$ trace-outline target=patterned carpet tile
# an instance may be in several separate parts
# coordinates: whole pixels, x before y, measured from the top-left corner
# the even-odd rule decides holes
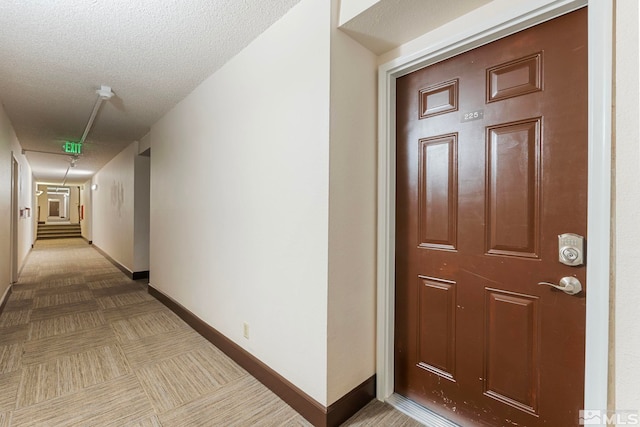
[[[162,334],[180,328],[184,328],[184,324],[179,323],[175,317],[164,312],[155,312],[151,313],[113,322],[111,324],[115,334],[121,342],[131,341],[146,337]]]
[[[0,427],[9,427],[10,425],[11,413],[9,412],[4,413],[0,412]]]
[[[15,404],[19,382],[20,381],[21,371],[17,370],[12,372],[4,374],[0,374],[0,413],[11,411],[15,408]]]
[[[44,278],[40,278],[37,283],[40,290],[45,289],[56,289],[63,288],[68,286],[81,285],[85,285],[85,280],[83,274],[74,274],[66,273],[61,275],[56,275],[55,278],[48,279]]]
[[[163,427],[156,415],[140,420],[137,420],[123,424],[123,427]]]
[[[97,288],[93,288],[92,291],[93,296],[98,298],[103,297],[108,297],[117,296],[123,294],[127,294],[133,292],[140,292],[147,293],[146,287],[140,285],[134,282],[128,281],[128,283],[115,284],[108,286]]]
[[[204,338],[191,329],[176,329],[165,333],[143,338],[139,340],[120,343],[132,369],[136,369],[168,359],[179,355],[191,349],[209,344]]]
[[[22,368],[23,348],[23,344],[19,343],[2,346],[0,348],[0,374],[9,373],[18,370]]]
[[[12,289],[12,293],[10,297],[10,301],[23,300],[33,300],[35,295],[35,288],[26,289],[16,286]]]
[[[196,425],[203,425],[201,420],[216,420],[209,425],[230,426],[312,426],[292,409],[277,398],[273,393],[251,376],[247,375],[197,399],[158,416],[163,427],[178,427]]]
[[[396,410],[388,404],[379,401],[374,399],[358,413],[344,423],[342,427],[376,427],[380,426],[391,427],[421,427],[423,424]]]
[[[44,363],[49,359],[82,352],[90,350],[97,347],[102,347],[112,345],[116,342],[116,338],[111,328],[107,325],[103,325],[96,328],[84,330],[58,335],[37,340],[28,341],[24,343],[24,353],[22,357],[22,361],[23,365]]]
[[[12,299],[6,302],[3,313],[4,312],[26,310],[32,309],[33,304],[33,300],[29,299],[17,300]]]
[[[39,282],[41,287],[57,287],[66,286],[74,284],[82,284],[85,280],[83,275],[75,273],[74,270],[79,270],[79,268],[70,267],[63,267],[57,266],[57,268],[45,269],[41,269],[39,273]]]
[[[25,341],[29,333],[30,325],[26,324],[23,324],[10,327],[0,328],[0,347],[11,344],[21,343]]]
[[[154,300],[154,298],[145,291],[139,291],[123,294],[117,295],[104,297],[96,299],[101,308],[105,310],[107,309],[142,303],[146,301]]]
[[[92,281],[87,281],[86,283],[89,288],[93,290],[114,287],[114,286],[129,285],[136,284],[127,277],[122,274],[117,275],[111,278]]]
[[[84,280],[89,283],[94,282],[106,281],[117,280],[121,281],[126,279],[126,276],[120,271],[115,268],[112,264],[108,264],[101,268],[96,268],[92,269],[90,274],[85,275]]]
[[[19,388],[18,394],[16,399],[18,408],[54,398],[59,396],[59,391],[58,389],[59,383],[56,363],[51,363],[29,366],[22,370],[21,382]]]
[[[93,299],[92,293],[88,290],[83,291],[48,295],[37,297],[34,300],[33,308],[36,309],[59,305],[70,304],[84,301],[88,301]]]
[[[25,325],[29,323],[32,310],[28,309],[29,310],[20,310],[4,311],[0,316],[0,328],[11,327],[9,326]]]
[[[85,283],[76,284],[68,285],[57,287],[40,287],[35,290],[35,297],[40,297],[52,295],[62,294],[69,293],[83,292],[89,291],[89,287]]]
[[[191,351],[148,367],[141,369],[136,372],[139,379],[157,412],[162,413],[192,401],[232,381],[248,374],[233,363],[218,363],[225,359],[221,352],[206,348],[202,348],[195,351]]]
[[[154,299],[137,304],[133,304],[101,310],[106,320],[112,322],[146,314],[159,311],[166,311],[166,307],[158,301]]]
[[[68,333],[97,327],[106,324],[104,317],[100,311],[86,311],[88,312],[75,313],[30,323],[30,328],[28,340],[34,340]]]
[[[88,301],[83,301],[75,303],[56,306],[52,306],[44,308],[33,310],[31,314],[31,321],[38,321],[45,320],[61,316],[85,312],[90,312],[99,310],[99,306],[95,300],[90,300]]]
[[[103,347],[76,354],[60,357],[40,364],[30,365],[23,369],[17,397],[17,407],[19,408],[32,405],[84,389],[93,385],[99,384],[129,374],[129,369],[125,359],[120,350],[115,347]]]
[[[134,375],[127,375],[116,379],[34,405],[16,410],[13,414],[11,426],[33,426],[72,427],[85,426],[118,427],[144,421],[154,415],[153,410],[137,379]]]
[[[38,281],[34,281],[33,283],[25,283],[20,275],[18,283],[14,284],[12,287],[12,292],[29,291],[40,289],[42,287],[42,283]]]

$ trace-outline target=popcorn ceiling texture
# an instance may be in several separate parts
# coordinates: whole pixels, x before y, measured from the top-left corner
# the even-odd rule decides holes
[[[62,140],[80,140],[97,97],[95,91],[101,84],[110,85],[117,96],[104,104],[88,137],[83,155],[76,169],[96,171],[110,159],[134,140],[142,138],[156,121],[204,80],[301,0],[192,0],[188,1],[168,0],[33,0],[2,0],[0,7],[0,99],[24,149],[60,152]],[[60,181],[68,163],[67,157],[28,153],[36,179]],[[78,182],[87,181],[85,176],[77,178]]]

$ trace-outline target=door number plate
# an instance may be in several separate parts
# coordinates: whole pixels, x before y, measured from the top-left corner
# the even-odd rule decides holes
[[[483,119],[484,115],[484,110],[480,109],[474,111],[466,112],[461,115],[461,122],[466,122],[475,120],[479,120]]]

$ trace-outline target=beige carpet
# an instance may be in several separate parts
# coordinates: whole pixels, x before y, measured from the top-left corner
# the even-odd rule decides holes
[[[310,426],[306,420],[147,293],[145,285],[130,280],[82,239],[38,240],[0,318],[0,427],[49,426]],[[374,401],[343,425],[354,426],[416,426],[420,424],[380,402]]]

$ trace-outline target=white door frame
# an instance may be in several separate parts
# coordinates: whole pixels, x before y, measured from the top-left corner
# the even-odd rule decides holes
[[[19,214],[18,210],[19,186],[19,163],[11,152],[11,201],[10,206],[11,210],[10,221],[11,221],[10,228],[10,283],[13,284],[17,282],[18,278],[18,228]]]
[[[613,0],[533,0],[525,2],[515,2],[511,0],[495,0],[487,5],[422,37],[421,42],[428,46],[417,52],[379,66],[378,157],[377,331],[377,396],[380,400],[398,403],[403,400],[394,395],[394,368],[395,184],[395,125],[396,79],[411,72],[574,10],[589,5],[588,26],[588,103],[589,125],[588,134],[588,211],[589,265],[587,271],[588,294],[586,300],[585,409],[607,409],[610,246],[611,154],[612,56]],[[433,418],[427,410],[421,417],[438,425],[444,420]]]

